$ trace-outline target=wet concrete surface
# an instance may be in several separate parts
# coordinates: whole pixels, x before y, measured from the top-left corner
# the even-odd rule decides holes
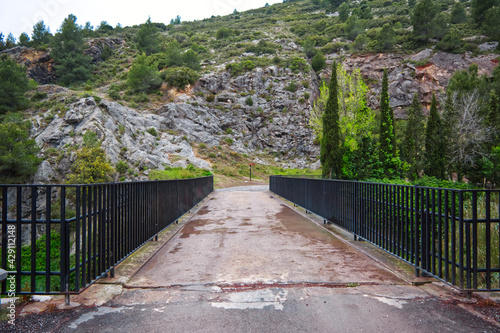
[[[326,231],[312,223],[290,208],[271,196],[269,192],[226,191],[216,193],[198,213],[127,285],[135,287],[168,287],[174,285],[205,284],[231,285],[235,284],[321,282],[344,283],[373,283],[385,284],[402,283],[401,280],[365,256],[357,252]]]
[[[497,305],[486,303],[479,311],[475,300],[465,301],[454,292],[435,283],[417,287],[406,282],[375,260],[367,256],[286,205],[266,190],[251,188],[239,188],[226,191],[217,191],[179,231],[175,233],[129,281],[120,280],[121,294],[102,306],[92,307],[78,307],[69,311],[30,315],[19,319],[14,328],[0,323],[0,331],[33,332],[112,332],[118,330],[125,332],[389,332],[500,332],[499,322],[485,317],[478,317],[483,310],[498,309]]]

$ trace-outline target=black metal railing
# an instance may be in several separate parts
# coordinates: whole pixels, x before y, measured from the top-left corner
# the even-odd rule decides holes
[[[500,190],[460,190],[335,180],[307,179],[290,177],[270,176],[270,190],[288,200],[353,233],[355,237],[368,241],[415,266],[417,274],[423,271],[441,280],[452,284],[465,291],[500,291]]]
[[[213,176],[195,179],[78,185],[0,185],[1,266],[8,271],[10,277],[15,277],[15,294],[67,294],[78,293],[101,277],[113,270],[115,266],[144,244],[156,237],[160,232],[178,219],[213,191]],[[3,281],[1,288],[2,295],[12,291],[13,280]]]

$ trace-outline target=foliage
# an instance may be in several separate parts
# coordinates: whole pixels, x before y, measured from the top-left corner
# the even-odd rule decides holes
[[[500,2],[498,5],[491,8],[487,11],[484,20],[482,27],[483,32],[488,36],[500,42],[500,31],[499,27],[500,17]]]
[[[170,167],[166,167],[164,171],[158,170],[151,170],[151,171],[149,176],[151,180],[159,180],[180,179],[184,179],[210,176],[213,174],[208,170],[202,169],[194,167],[193,165],[189,164],[187,168],[176,167],[174,168]]]
[[[29,90],[29,82],[26,73],[26,68],[17,64],[16,62],[7,55],[0,55],[0,77],[2,78],[0,81],[0,115],[1,115],[9,111],[18,111],[28,106],[28,101],[23,94]]]
[[[158,30],[156,26],[152,23],[149,17],[148,20],[143,24],[142,24],[135,37],[135,41],[137,45],[138,50],[142,53],[149,55],[158,52],[159,48],[159,43]]]
[[[40,149],[33,139],[29,139],[29,134],[31,127],[31,123],[23,120],[21,114],[9,114],[3,117],[0,127],[0,183],[20,183],[25,181],[36,172],[38,164],[41,162],[36,156]]]
[[[422,111],[422,107],[418,99],[418,95],[415,93],[412,104],[408,113],[408,119],[406,123],[402,147],[402,160],[409,164],[408,177],[411,179],[417,179],[420,173],[423,169],[423,156],[424,150],[425,128],[425,118]]]
[[[245,103],[245,104],[249,106],[253,106],[254,103],[252,98],[250,96],[246,98]]]
[[[383,74],[381,98],[380,103],[380,119],[379,142],[379,159],[380,167],[379,172],[389,178],[399,176],[402,163],[396,153],[396,146],[394,128],[394,117],[392,109],[389,104],[388,86],[387,69],[385,69]]]
[[[262,40],[259,41],[257,45],[252,45],[248,46],[245,48],[245,52],[251,52],[257,54],[255,55],[270,54],[274,54],[276,48],[273,44],[262,39]]]
[[[218,29],[216,33],[216,38],[219,40],[225,39],[233,35],[234,32],[232,30],[225,27],[222,27]]]
[[[338,16],[340,21],[342,22],[346,22],[349,16],[350,12],[350,10],[348,4],[345,2],[344,2],[339,6],[338,10],[339,16]]]
[[[307,72],[308,69],[306,60],[302,58],[296,57],[294,57],[290,59],[290,63],[289,68],[295,73],[303,72]]]
[[[312,67],[314,71],[318,72],[322,71],[325,67],[326,65],[326,61],[324,56],[321,52],[317,52],[314,56],[311,61],[311,67]]]
[[[84,44],[81,27],[76,24],[77,19],[74,15],[70,14],[63,22],[58,32],[52,40],[52,48],[51,55],[56,63],[56,73],[59,78],[59,82],[65,85],[69,85],[75,83],[83,83],[90,79],[93,67],[91,62],[93,58],[83,54]]]
[[[133,92],[143,92],[151,90],[157,88],[161,83],[161,78],[156,66],[147,64],[147,58],[144,53],[134,60],[134,61],[130,70],[127,75],[127,84]]]
[[[49,30],[45,25],[43,20],[42,20],[38,22],[33,26],[33,30],[31,38],[32,40],[32,44],[36,46],[44,44],[46,45],[49,44],[50,40],[52,36]]]
[[[337,79],[337,66],[336,62],[333,62],[329,88],[329,95],[322,118],[323,128],[323,134],[321,140],[321,152],[320,159],[322,166],[322,175],[326,178],[340,178],[342,171],[342,163],[341,144],[339,120],[338,92]]]
[[[429,116],[426,127],[425,138],[425,174],[430,177],[435,177],[439,179],[445,179],[445,141],[443,135],[443,126],[441,118],[437,110],[437,104],[435,96],[433,94]]]
[[[463,43],[460,37],[453,31],[444,36],[444,37],[436,46],[437,49],[442,50],[448,52],[461,52]]]
[[[193,70],[199,70],[201,69],[200,62],[198,55],[195,51],[191,50],[187,50],[182,56],[182,66],[190,68]]]
[[[105,152],[101,147],[96,135],[94,132],[85,132],[83,147],[76,152],[76,158],[71,167],[73,174],[69,175],[67,183],[72,184],[106,183],[110,181],[112,176],[115,172],[109,161]]]
[[[465,11],[464,5],[460,2],[455,2],[455,3],[452,8],[451,15],[451,20],[450,20],[452,24],[457,24],[466,22],[467,18],[467,15]]]
[[[169,68],[161,72],[161,78],[171,86],[176,87],[180,89],[184,89],[188,85],[193,85],[199,78],[199,74],[195,71],[187,67],[177,67],[173,68]]]
[[[30,39],[27,33],[24,32],[20,35],[19,40],[19,45],[22,46],[28,47],[30,44]]]
[[[413,29],[414,37],[418,40],[426,42],[431,38],[433,33],[435,21],[434,20],[438,11],[438,8],[433,0],[419,0],[416,4],[412,13],[411,18],[411,22]]]
[[[375,49],[378,51],[386,51],[391,50],[396,40],[396,36],[393,28],[389,23],[385,23],[376,36],[376,44]]]
[[[472,0],[471,3],[471,15],[473,19],[476,23],[480,24],[484,21],[487,11],[494,6],[496,6],[500,5],[499,0]],[[495,25],[498,25],[498,21],[497,24]]]

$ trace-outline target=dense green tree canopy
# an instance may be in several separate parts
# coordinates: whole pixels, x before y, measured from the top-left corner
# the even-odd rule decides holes
[[[158,52],[160,43],[158,35],[158,28],[152,23],[149,17],[148,20],[143,24],[141,26],[135,37],[135,41],[139,50],[147,55],[153,54]]]
[[[29,89],[29,82],[26,73],[26,68],[17,64],[16,62],[7,55],[0,55],[0,62],[0,115],[10,111],[14,111],[22,109],[26,107],[28,102],[24,95]]]
[[[65,85],[84,82],[90,79],[93,67],[91,62],[93,58],[83,54],[85,45],[83,39],[81,27],[76,23],[77,18],[71,13],[63,22],[58,32],[52,40],[52,48],[51,55],[56,63],[56,73],[59,78],[59,82]]]
[[[5,116],[0,124],[0,183],[19,183],[27,181],[29,177],[35,173],[40,162],[36,155],[40,150],[33,139],[29,139],[29,132],[32,125],[28,122],[23,121],[22,116],[18,114],[9,114]]]
[[[323,128],[323,133],[321,143],[321,153],[320,158],[322,166],[322,173],[324,178],[340,178],[342,173],[342,163],[341,144],[339,118],[338,94],[337,73],[337,66],[336,62],[333,62],[329,88],[329,95],[322,118]]]

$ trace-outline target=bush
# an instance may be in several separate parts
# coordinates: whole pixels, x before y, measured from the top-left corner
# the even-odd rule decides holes
[[[146,131],[153,136],[156,137],[158,136],[158,134],[155,128],[153,127],[146,130]]]
[[[48,94],[45,92],[41,92],[37,91],[31,98],[32,103],[33,102],[36,102],[44,99],[47,98]]]
[[[158,87],[161,83],[160,75],[155,65],[147,65],[147,58],[145,54],[141,54],[132,64],[132,67],[127,75],[127,84],[133,92],[142,92],[151,90]]]
[[[293,57],[290,61],[290,63],[289,68],[295,73],[302,72],[300,71],[307,72],[308,70],[308,65],[305,59],[297,57]]]
[[[295,92],[297,90],[297,86],[295,82],[293,80],[289,85],[285,87],[285,90],[292,92]]]
[[[255,55],[270,54],[274,54],[276,48],[273,44],[268,42],[264,40],[260,40],[258,44],[256,45],[251,45],[246,47],[245,52],[251,52],[257,54]]]
[[[191,69],[186,67],[177,67],[175,68],[170,68],[166,70],[161,73],[161,77],[171,86],[176,87],[180,89],[184,89],[188,85],[193,85],[199,78],[198,73]]]
[[[321,52],[317,52],[315,56],[313,58],[311,62],[311,65],[314,71],[319,72],[324,69],[324,68],[326,64],[325,58]]]
[[[245,100],[246,105],[251,106],[253,106],[253,102],[254,103],[252,98],[251,97],[247,97],[246,102]]]
[[[118,173],[122,174],[126,173],[129,167],[127,163],[124,161],[120,161],[116,164],[115,168]]]
[[[217,30],[216,35],[216,37],[218,40],[225,39],[233,35],[235,33],[230,29],[225,27],[221,27],[221,28]]]

